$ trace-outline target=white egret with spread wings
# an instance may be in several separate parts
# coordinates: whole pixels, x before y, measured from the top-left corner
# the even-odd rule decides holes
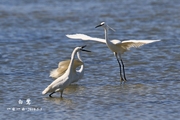
[[[69,35],[71,34],[66,35],[68,38],[75,39],[88,40],[95,41],[103,43],[105,43],[108,47],[114,54],[118,62],[120,70],[120,79],[121,83],[124,81],[126,81],[126,77],[125,72],[123,61],[121,55],[128,50],[133,47],[137,47],[136,48],[141,46],[147,44],[159,41],[161,40],[128,40],[124,41],[116,40],[111,40],[111,42],[108,38],[108,32],[109,28],[113,30],[112,28],[108,26],[105,22],[102,22],[101,24],[95,27],[95,28],[99,27],[103,27],[105,32],[105,39],[97,38],[95,37],[91,37],[87,35],[83,34],[75,34]],[[122,69],[123,71],[123,76],[122,73]]]

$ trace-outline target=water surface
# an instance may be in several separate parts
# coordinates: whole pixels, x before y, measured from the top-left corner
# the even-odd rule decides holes
[[[144,120],[149,120],[153,119],[160,120],[174,120],[180,118],[180,96],[179,92],[180,88],[179,70],[180,62],[180,21],[180,6],[180,1],[158,0],[160,1],[150,0],[143,1],[141,0],[121,0],[123,1],[115,0],[109,1],[105,0],[85,1],[81,0],[61,1],[52,1],[48,0],[30,1],[24,0],[12,1],[0,0],[0,11],[0,76],[1,80],[0,89],[0,103],[2,107],[0,109],[0,119],[25,119],[29,120],[40,119],[48,120],[49,119],[103,119],[118,119],[129,120],[133,119]],[[87,49],[91,50],[91,53],[83,53],[82,57],[85,63],[85,74],[82,80],[64,90],[63,99],[59,98],[59,93],[53,94],[54,98],[49,98],[48,95],[41,95],[42,90],[50,84],[52,80],[49,76],[49,71],[57,67],[58,62],[70,58],[73,48],[87,44]],[[106,22],[117,31],[109,33],[110,39],[161,39],[161,42],[154,43],[126,52],[123,56],[128,81],[124,85],[120,85],[118,64],[112,52],[103,44],[89,41],[71,40],[65,37],[66,34],[81,33],[96,37],[104,38],[104,33],[101,28],[95,29],[94,27],[102,21]]]

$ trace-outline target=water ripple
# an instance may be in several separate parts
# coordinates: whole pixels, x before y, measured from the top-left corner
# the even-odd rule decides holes
[[[179,74],[180,58],[180,44],[179,40],[180,36],[180,25],[178,21],[180,17],[179,13],[180,9],[178,0],[172,1],[167,0],[157,1],[147,0],[143,2],[141,1],[126,0],[120,1],[116,0],[110,1],[106,0],[84,1],[80,0],[72,1],[53,1],[47,0],[31,1],[23,0],[13,1],[1,0],[0,11],[0,52],[0,62],[1,66],[0,71],[1,82],[0,89],[1,119],[12,119],[15,117],[19,119],[69,119],[116,119],[123,118],[124,120],[135,119],[140,119],[147,120],[154,119],[159,120],[180,118],[179,111],[180,96],[179,92],[180,86]],[[41,95],[42,90],[46,87],[53,81],[49,76],[49,71],[57,67],[58,62],[70,58],[71,53],[75,46],[87,45],[87,48],[93,52],[87,54],[83,52],[82,57],[86,66],[85,70],[85,74],[82,80],[75,84],[70,85],[64,92],[64,98],[59,98],[59,93],[54,94],[52,98]],[[70,40],[64,35],[74,33],[82,33],[97,37],[104,38],[103,30],[93,28],[102,21],[105,21],[116,30],[115,32],[109,31],[109,38],[122,40],[133,39],[161,39],[161,41],[143,46],[141,48],[133,49],[122,55],[128,80],[124,85],[120,85],[119,66],[113,54],[105,44],[100,44],[90,41]],[[13,111],[12,108],[39,108],[43,111],[27,111],[17,110]],[[31,99],[31,105],[26,104],[27,98]],[[17,104],[20,99],[25,102],[22,104]]]

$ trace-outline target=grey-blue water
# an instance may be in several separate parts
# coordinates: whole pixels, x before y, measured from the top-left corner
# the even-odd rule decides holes
[[[180,12],[180,0],[92,0],[88,1],[80,0],[16,0],[0,0],[0,78],[1,82],[0,87],[0,120],[7,120],[13,119],[20,120],[62,120],[66,119],[81,120],[94,120],[98,119],[107,120],[111,119],[134,120],[176,120],[180,118]],[[85,63],[85,74],[82,80],[64,90],[63,99],[59,98],[60,94],[56,93],[50,99],[47,94],[43,96],[41,93],[53,80],[49,77],[49,71],[57,67],[59,61],[69,59],[72,51],[76,46],[88,45],[86,49],[93,51],[90,53],[83,53],[82,57]],[[124,85],[120,85],[120,81],[118,64],[112,52],[103,44],[90,41],[71,40],[66,37],[65,34],[83,33],[95,37],[104,38],[104,32],[102,28],[93,28],[102,21],[104,21],[117,31],[109,33],[110,39],[161,39],[161,41],[143,46],[137,49],[132,49],[121,56],[123,57],[128,81]]]

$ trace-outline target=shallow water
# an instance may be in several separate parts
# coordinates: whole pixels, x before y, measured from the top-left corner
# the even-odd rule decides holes
[[[160,120],[174,120],[180,118],[180,96],[179,92],[180,88],[180,66],[180,21],[180,1],[176,0],[171,2],[168,0],[148,0],[144,1],[140,0],[125,0],[121,1],[117,0],[107,1],[98,0],[85,2],[81,0],[61,1],[52,1],[48,0],[30,1],[24,0],[12,1],[0,0],[0,11],[0,76],[1,80],[0,89],[0,103],[2,107],[0,109],[0,119],[26,119],[30,120],[39,119],[111,119],[118,119],[129,120],[133,119],[144,120],[149,120],[153,119]],[[82,80],[70,86],[64,91],[63,98],[59,98],[59,93],[53,94],[54,98],[49,98],[48,95],[43,96],[41,93],[53,80],[49,77],[49,71],[57,67],[58,62],[69,58],[73,49],[77,46],[81,46],[86,44],[91,53],[83,53],[82,57],[85,63],[85,74]],[[117,31],[110,32],[108,36],[112,39],[161,39],[161,42],[154,43],[126,52],[123,56],[128,81],[124,85],[120,85],[119,78],[119,69],[116,59],[106,45],[90,41],[73,40],[66,38],[65,34],[82,33],[97,37],[104,38],[104,33],[101,28],[95,29],[94,27],[104,20]]]

